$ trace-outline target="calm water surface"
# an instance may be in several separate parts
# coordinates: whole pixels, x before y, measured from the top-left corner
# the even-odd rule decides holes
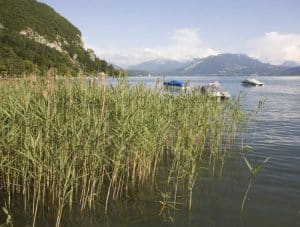
[[[149,209],[137,211],[129,207],[125,215],[117,215],[106,223],[110,226],[230,226],[279,226],[300,226],[300,75],[291,77],[258,77],[266,85],[262,87],[245,87],[240,84],[243,77],[185,77],[159,78],[161,82],[170,79],[190,80],[192,86],[202,85],[217,79],[234,97],[240,95],[243,107],[247,112],[255,111],[260,101],[265,100],[263,108],[253,120],[250,127],[244,132],[238,140],[240,144],[232,150],[227,159],[222,176],[211,179],[204,179],[200,181],[195,189],[191,214],[185,210],[179,210],[172,214],[173,222],[168,221],[153,211]],[[258,163],[270,156],[272,157],[258,175],[255,183],[249,194],[249,199],[244,212],[245,217],[241,218],[240,208],[243,196],[248,184],[249,173],[242,157],[243,153],[251,163]],[[135,84],[141,82],[153,87],[157,78],[149,77],[130,77],[130,83]],[[246,153],[241,150],[242,144],[252,147]],[[153,206],[149,201],[148,206]]]

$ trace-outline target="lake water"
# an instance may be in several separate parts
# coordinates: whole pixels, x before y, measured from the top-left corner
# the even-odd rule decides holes
[[[258,77],[266,85],[262,87],[245,87],[240,84],[243,77],[185,77],[159,78],[161,82],[170,79],[191,80],[191,87],[206,84],[211,81],[218,80],[224,88],[230,92],[232,96],[240,95],[243,108],[248,112],[256,111],[259,101],[265,100],[263,108],[253,120],[249,128],[240,137],[237,141],[238,145],[233,148],[226,161],[222,176],[211,179],[200,180],[195,188],[193,200],[193,208],[191,212],[185,210],[179,210],[171,214],[173,221],[158,215],[159,209],[156,213],[148,207],[143,207],[136,209],[129,207],[125,215],[118,214],[113,218],[108,220],[106,225],[111,226],[226,226],[258,226],[265,227],[300,226],[300,76],[291,77]],[[251,163],[258,164],[268,157],[272,157],[258,174],[256,181],[249,194],[249,198],[242,217],[240,211],[242,200],[248,184],[249,172],[243,158],[244,154]],[[142,81],[149,86],[153,86],[158,78],[154,77],[130,77],[130,83],[134,84]],[[242,145],[249,148],[246,152],[241,150]],[[153,206],[150,201],[148,206]]]

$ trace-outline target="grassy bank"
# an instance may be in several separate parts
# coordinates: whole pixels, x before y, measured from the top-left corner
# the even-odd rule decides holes
[[[12,207],[15,200],[22,201],[23,210],[32,216],[32,223],[35,223],[40,211],[53,212],[56,218],[56,226],[60,225],[62,215],[65,210],[79,209],[82,211],[91,210],[98,206],[103,207],[103,212],[108,212],[109,200],[125,200],[134,197],[136,193],[144,188],[159,188],[162,183],[170,189],[174,205],[179,191],[188,193],[187,207],[191,208],[193,188],[201,169],[209,167],[213,172],[222,165],[228,146],[234,137],[239,123],[243,116],[237,101],[228,100],[224,102],[194,93],[188,95],[182,94],[176,96],[164,94],[157,90],[152,90],[142,85],[130,88],[127,82],[122,82],[113,87],[99,86],[90,86],[78,80],[58,80],[52,79],[44,80],[33,78],[24,80],[0,82],[0,176],[1,190],[7,205]],[[168,206],[167,201],[162,205]]]

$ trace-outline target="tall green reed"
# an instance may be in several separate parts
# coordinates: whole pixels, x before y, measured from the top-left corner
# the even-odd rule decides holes
[[[33,78],[14,81],[0,82],[0,157],[0,180],[7,205],[14,206],[14,198],[21,198],[25,211],[32,216],[32,223],[34,227],[41,212],[52,212],[56,219],[56,226],[60,226],[64,212],[94,210],[100,205],[105,213],[109,212],[110,201],[133,198],[137,192],[146,187],[154,189],[165,187],[174,197],[174,208],[179,193],[188,193],[187,205],[191,210],[193,189],[201,170],[210,167],[214,173],[222,164],[228,147],[233,140],[239,124],[243,116],[238,101],[230,101],[221,102],[207,96],[202,96],[197,93],[173,95],[165,94],[158,88],[154,90],[141,84],[131,87],[125,80],[112,87],[87,83],[78,79],[44,79]]]

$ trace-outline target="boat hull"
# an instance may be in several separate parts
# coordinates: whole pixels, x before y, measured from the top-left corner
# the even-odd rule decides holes
[[[247,80],[243,80],[242,83],[243,85],[248,86],[262,86],[265,84],[255,79],[245,79]]]
[[[220,84],[217,82],[212,82],[214,83],[209,83],[208,85],[201,87],[201,92],[202,94],[206,94],[212,97],[214,97],[222,99],[227,99],[231,97],[230,93],[221,88]]]

